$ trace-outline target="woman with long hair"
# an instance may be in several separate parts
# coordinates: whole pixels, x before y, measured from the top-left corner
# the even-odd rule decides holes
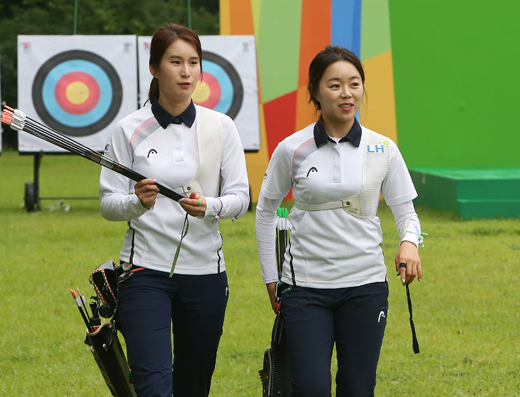
[[[128,226],[119,259],[124,268],[132,269],[132,276],[119,285],[117,314],[118,323],[125,338],[135,391],[139,397],[155,396],[174,397],[208,397],[229,293],[222,246],[223,242],[218,226],[220,219],[241,217],[247,210],[250,199],[244,153],[238,132],[232,120],[226,115],[195,105],[191,98],[201,74],[202,50],[196,31],[171,23],[156,32],[152,38],[150,50],[150,71],[153,76],[149,93],[150,104],[122,119],[106,144],[105,155],[149,177],[136,183],[105,168],[101,171],[100,182],[101,214],[109,221],[126,221]],[[187,197],[178,203],[159,194],[155,180]]]

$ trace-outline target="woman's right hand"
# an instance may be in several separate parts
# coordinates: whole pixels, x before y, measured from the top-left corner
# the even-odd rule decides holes
[[[149,209],[155,205],[156,200],[159,189],[155,183],[155,178],[147,178],[149,179],[144,179],[140,181],[135,185],[134,189],[135,193],[141,202],[143,206],[147,209]]]
[[[273,311],[276,313],[277,313],[277,309],[276,292],[276,282],[272,282],[274,283],[270,283],[266,284],[267,289],[271,303]]]

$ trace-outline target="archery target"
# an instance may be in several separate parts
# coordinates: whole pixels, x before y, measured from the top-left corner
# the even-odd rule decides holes
[[[260,133],[258,85],[255,41],[254,36],[240,36],[199,36],[202,46],[202,73],[197,86],[192,96],[194,103],[226,114],[233,119],[240,135],[244,149],[248,151],[258,151],[260,147]],[[140,103],[143,107],[148,99],[148,91],[152,77],[149,71],[149,64],[151,37],[147,36],[138,36]]]
[[[244,91],[240,77],[231,63],[224,58],[212,52],[207,51],[203,51],[203,57],[202,66],[203,72],[199,79],[199,83],[192,97],[194,102],[199,105],[210,108],[225,114],[235,119],[242,106]]]
[[[105,59],[91,52],[79,50],[73,50],[61,53],[49,59],[40,67],[33,82],[32,95],[34,106],[43,123],[69,136],[83,136],[92,134],[104,128],[113,121],[121,106],[122,100],[122,84],[114,68]]]
[[[137,109],[137,71],[136,36],[80,36],[18,36],[18,75],[19,99],[18,108],[28,116],[62,133],[95,150],[103,151],[106,141],[120,119]],[[44,151],[49,152],[63,152],[64,150],[20,131],[19,136],[19,151],[24,152]]]

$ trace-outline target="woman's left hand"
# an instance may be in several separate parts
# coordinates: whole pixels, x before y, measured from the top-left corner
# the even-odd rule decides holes
[[[404,285],[410,283],[417,277],[420,282],[422,279],[422,271],[421,262],[418,253],[418,249],[416,245],[411,242],[407,241],[403,241],[400,245],[395,260],[396,269]],[[400,267],[401,262],[402,263],[406,264],[406,267]]]
[[[194,193],[191,193],[189,198],[184,198],[181,200],[179,202],[182,208],[190,215],[194,217],[197,217],[205,214],[207,203],[203,196],[199,196]]]

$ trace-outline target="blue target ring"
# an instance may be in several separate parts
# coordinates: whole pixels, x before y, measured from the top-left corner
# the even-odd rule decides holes
[[[99,55],[87,51],[77,50],[71,50],[56,55],[45,62],[38,71],[33,82],[32,92],[33,104],[39,116],[46,125],[69,136],[85,136],[97,133],[114,121],[122,104],[122,84],[116,71],[112,65]],[[90,81],[95,81],[99,90],[99,98],[94,107],[87,112],[72,112],[60,106],[56,98],[56,88],[60,80],[64,79],[72,73],[79,75],[88,75]]]
[[[44,106],[56,121],[73,128],[85,127],[99,121],[109,110],[113,95],[112,86],[109,77],[103,69],[94,63],[82,60],[71,60],[62,63],[53,68],[47,75],[44,81],[42,89],[42,95]],[[74,115],[62,109],[55,98],[55,88],[62,76],[75,71],[81,71],[86,73],[93,77],[101,88],[101,96],[96,106],[90,112],[78,115]]]

